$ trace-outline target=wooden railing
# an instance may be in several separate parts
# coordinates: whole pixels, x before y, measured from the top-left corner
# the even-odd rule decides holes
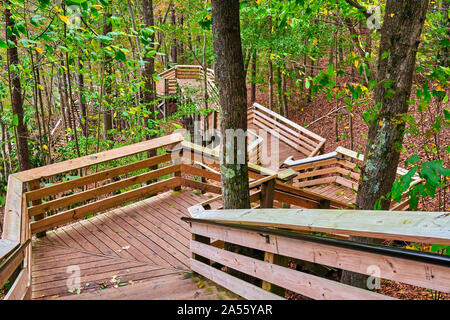
[[[353,192],[354,198],[358,189],[360,177],[360,168],[363,164],[364,156],[353,151],[342,147],[338,147],[335,152],[301,160],[295,161],[288,160],[284,162],[290,168],[294,170],[299,174],[292,181],[293,186],[300,188],[315,190],[314,192],[319,192],[326,193],[327,189],[323,188],[323,192],[316,187],[318,186],[324,186],[328,184],[333,184],[338,187],[335,189],[328,188],[328,192],[340,193],[347,189]],[[402,201],[399,203],[392,203],[391,210],[407,210],[409,206],[408,190],[403,193]],[[415,175],[409,187],[424,181],[417,175]],[[407,169],[397,168],[397,176],[399,177],[407,173]]]
[[[213,179],[220,181],[220,175],[202,169],[189,162],[182,164],[183,149],[180,153],[168,152],[183,142],[183,137],[177,133],[167,136],[95,154],[13,174],[9,176],[2,237],[0,241],[0,287],[10,279],[11,288],[4,299],[30,299],[31,277],[31,238],[33,234],[39,234],[56,227],[144,198],[169,189],[177,189],[183,186],[192,187],[206,192],[221,193],[221,187],[197,181],[194,177]],[[152,150],[158,151],[156,156],[148,158],[147,153]]]
[[[311,157],[319,154],[322,150],[325,143],[326,139],[306,129],[294,122],[255,102],[249,110],[248,121],[253,124],[270,132],[284,142],[301,153],[306,157]]]
[[[178,80],[192,80],[199,81],[203,80],[204,74],[202,66],[198,65],[178,65],[159,74],[159,77],[163,79],[157,85],[157,93],[162,96],[166,96],[173,95],[177,93],[178,85]],[[209,96],[213,97],[217,96],[217,88],[215,84],[214,75],[214,71],[208,68],[206,72],[208,92]]]
[[[450,292],[450,257],[428,253],[382,246],[364,244],[334,238],[303,234],[311,231],[386,239],[410,241],[428,244],[450,244],[450,234],[447,226],[450,224],[448,213],[436,212],[405,212],[394,214],[388,211],[323,210],[258,209],[236,210],[203,210],[198,208],[192,218],[183,218],[189,223],[192,237],[190,246],[193,256],[191,263],[192,270],[247,299],[284,299],[285,289],[313,299],[393,299],[375,292],[354,287],[314,274],[298,271],[289,267],[289,262],[305,265],[318,265],[325,269],[345,270],[373,276],[371,283],[376,284],[378,279],[386,279],[444,292]],[[226,246],[217,243],[228,243],[265,252],[264,259],[251,257],[235,251],[228,251]],[[261,286],[244,281],[233,273],[221,271],[223,266],[263,281]]]
[[[173,162],[172,154],[166,153],[163,149],[172,147],[184,140],[180,134],[172,135],[66,161],[9,175],[2,238],[0,242],[0,286],[10,279],[11,287],[5,299],[30,299],[31,279],[31,236],[93,214],[172,188],[185,184],[185,180],[181,175],[181,164]],[[144,154],[152,150],[160,150],[160,154],[154,157],[137,160],[127,158]],[[98,169],[108,162],[113,168],[100,171]],[[161,166],[155,169],[148,169],[156,166]]]

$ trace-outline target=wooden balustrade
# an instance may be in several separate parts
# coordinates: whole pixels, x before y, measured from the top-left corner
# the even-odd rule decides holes
[[[293,161],[289,159],[284,163],[291,164],[289,167],[298,173],[292,181],[293,186],[324,196],[331,197],[344,202],[343,197],[347,202],[354,203],[359,184],[360,174],[359,168],[363,163],[364,156],[350,150],[341,147],[337,147],[336,151],[328,154],[297,161]],[[408,189],[403,194],[401,203],[392,203],[391,210],[407,210],[409,207]],[[410,187],[424,181],[416,174],[412,180]],[[397,176],[399,177],[409,172],[402,168],[397,168]]]
[[[448,223],[450,218],[445,213],[433,212],[410,212],[399,215],[381,211],[304,210],[248,209],[246,210],[199,210],[190,218],[182,218],[189,223],[192,236],[190,247],[193,254],[191,261],[192,270],[247,299],[284,299],[283,291],[272,289],[286,289],[313,299],[366,299],[375,300],[392,298],[375,292],[354,287],[320,276],[291,269],[287,262],[294,261],[318,264],[337,269],[341,269],[445,292],[450,292],[450,257],[427,253],[348,241],[299,233],[299,231],[308,231],[335,232],[342,234],[383,238],[438,244],[449,244]],[[262,260],[226,250],[224,246],[219,247],[211,243],[210,239],[266,252],[266,258]],[[262,288],[215,268],[215,264],[236,270],[264,281]],[[406,218],[410,223],[404,224]],[[278,256],[282,259],[273,259]]]
[[[255,102],[250,109],[252,113],[249,113],[249,121],[259,127],[266,130],[277,136],[282,141],[303,154],[307,157],[311,157],[317,155],[322,149],[325,143],[326,139],[310,131],[282,116]]]
[[[182,186],[189,186],[207,191],[220,192],[220,188],[193,180],[192,174],[212,179],[217,178],[214,174],[174,160],[177,155],[166,152],[184,140],[178,133],[167,136],[91,155],[17,173],[9,176],[2,238],[0,242],[0,287],[10,278],[13,284],[5,299],[24,299],[30,297],[31,277],[31,236],[93,214],[156,194],[166,190]],[[143,158],[147,152],[154,149],[159,150],[159,155],[141,160],[135,159],[141,154]],[[72,172],[81,172],[86,171],[84,175],[74,178]],[[107,167],[105,164],[113,168],[96,171],[100,167]],[[151,170],[156,165],[157,169]],[[33,188],[29,187],[32,182]]]

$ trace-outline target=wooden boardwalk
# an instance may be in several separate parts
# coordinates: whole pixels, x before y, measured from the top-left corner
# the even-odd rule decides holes
[[[188,215],[187,208],[209,198],[205,195],[197,195],[190,189],[186,188],[179,192],[169,191],[125,207],[120,208],[67,225],[48,232],[46,237],[33,243],[33,278],[32,299],[47,299],[64,297],[71,298],[104,298],[112,299],[116,295],[129,297],[133,296],[137,299],[165,298],[176,299],[174,289],[181,288],[178,292],[184,299],[210,297],[198,288],[195,283],[188,279],[190,253],[189,244],[191,237],[187,224],[181,221],[181,217]],[[68,283],[72,283],[77,270],[81,278],[81,295],[69,292]],[[98,289],[115,286],[118,288],[102,290]],[[157,292],[156,288],[162,288],[158,296],[154,296]],[[139,290],[130,288],[136,284]],[[124,291],[136,293],[126,295]],[[119,287],[122,294],[117,295]]]

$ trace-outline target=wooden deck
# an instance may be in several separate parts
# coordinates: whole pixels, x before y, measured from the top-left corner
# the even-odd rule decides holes
[[[173,289],[179,287],[177,293],[185,299],[198,298],[210,298],[188,278],[190,253],[189,246],[191,235],[187,224],[181,221],[181,217],[189,215],[186,208],[209,198],[204,195],[197,195],[190,189],[186,188],[179,192],[168,191],[145,200],[76,222],[47,232],[47,236],[33,243],[33,278],[32,299],[51,299],[69,296],[65,298],[111,299],[115,296],[132,297],[139,299],[164,298],[173,299],[180,298]],[[78,295],[70,292],[67,285],[78,268],[81,279],[81,293],[89,293]],[[100,290],[98,289],[115,286],[119,288]],[[122,294],[116,295],[123,291],[135,293]],[[141,289],[130,289],[134,285]],[[160,288],[161,292],[155,296]]]

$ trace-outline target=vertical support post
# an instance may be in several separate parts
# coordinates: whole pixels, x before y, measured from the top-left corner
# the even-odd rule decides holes
[[[32,253],[32,244],[30,243],[25,250],[23,265],[23,269],[26,270],[28,283],[27,284],[26,290],[23,296],[24,300],[31,300],[32,282],[32,269],[31,265]],[[28,214],[27,213],[27,209],[28,205],[24,194],[22,194],[22,204],[21,202],[22,210],[22,218],[21,225],[22,223],[21,234],[21,242],[22,244],[32,237],[31,232]],[[45,236],[45,231],[44,234]]]
[[[330,209],[330,200],[329,200],[324,199],[319,201],[319,209]]]
[[[39,180],[33,180],[28,183],[28,187],[30,191],[39,189],[40,188],[40,184]],[[46,214],[39,214],[41,215],[34,216],[33,219],[34,221],[38,221],[44,219],[45,215]],[[36,200],[32,201],[32,205],[34,206],[36,205],[40,205],[42,202],[41,198]],[[36,237],[41,238],[46,236],[46,232],[44,231],[36,234]]]
[[[264,261],[272,264],[279,265],[284,266],[282,267],[287,267],[289,262],[287,257],[282,256],[269,252],[265,252],[264,259]],[[262,284],[262,289],[266,290],[283,297],[285,296],[286,289],[270,283],[271,282],[263,281]]]
[[[275,179],[273,179],[262,183],[261,188],[260,208],[273,208],[274,196]]]

